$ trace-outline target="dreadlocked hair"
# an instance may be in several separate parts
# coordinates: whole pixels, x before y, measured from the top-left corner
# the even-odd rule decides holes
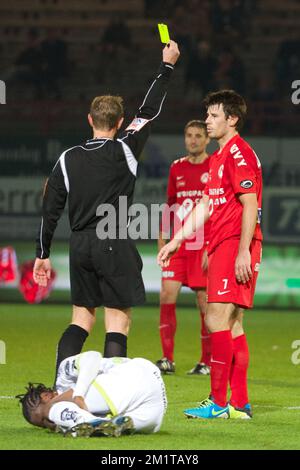
[[[51,388],[47,388],[44,384],[40,383],[33,383],[29,382],[28,386],[24,388],[26,388],[26,393],[17,395],[15,398],[18,399],[22,406],[22,410],[24,418],[30,423],[32,424],[32,420],[31,417],[32,411],[36,409],[39,405],[41,401],[41,394],[44,392],[51,392],[54,390]]]

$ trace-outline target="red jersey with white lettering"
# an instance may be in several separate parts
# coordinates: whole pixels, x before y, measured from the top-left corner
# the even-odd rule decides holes
[[[17,280],[18,276],[18,269],[16,253],[13,247],[6,247],[0,248],[0,284],[8,284],[13,282]]]
[[[237,134],[229,141],[221,151],[217,151],[210,157],[210,164],[209,177],[205,192],[209,197],[209,211],[211,224],[210,231],[208,252],[210,253],[224,240],[231,238],[240,238],[241,234],[242,215],[243,207],[238,197],[240,194],[253,193],[257,195],[258,206],[257,223],[254,233],[253,239],[262,240],[262,234],[260,225],[261,219],[262,195],[262,173],[261,164],[256,154],[246,141]]]
[[[208,181],[209,171],[209,165],[210,157],[207,158],[201,163],[194,164],[190,162],[188,157],[183,157],[173,162],[170,169],[167,192],[167,202],[170,208],[174,203],[178,205],[176,212],[176,216],[181,223],[183,223],[191,212],[195,205],[199,203],[203,195],[204,190]],[[204,233],[204,241],[208,241],[210,221],[205,224]],[[168,227],[167,228],[163,221],[162,231],[167,233]],[[176,227],[173,228],[177,231]]]

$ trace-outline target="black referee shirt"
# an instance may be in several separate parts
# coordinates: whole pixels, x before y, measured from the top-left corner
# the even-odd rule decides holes
[[[52,171],[47,183],[43,199],[42,218],[36,244],[36,256],[42,259],[49,258],[52,238],[59,219],[64,209],[67,197],[70,226],[72,231],[79,231],[87,229],[95,229],[100,218],[96,213],[99,205],[110,204],[114,206],[118,218],[120,196],[126,196],[128,209],[132,203],[137,170],[138,161],[150,132],[151,122],[159,116],[166,95],[168,83],[174,66],[163,62],[159,67],[158,72],[145,97],[133,121],[116,139],[91,139],[84,143],[71,148],[62,153]]]

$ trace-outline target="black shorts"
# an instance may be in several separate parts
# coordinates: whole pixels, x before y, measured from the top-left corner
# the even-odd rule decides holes
[[[70,239],[70,271],[71,293],[72,304],[74,305],[92,308],[100,306],[123,309],[138,305],[142,305],[145,301],[145,290],[141,273],[143,265],[141,258],[132,240],[131,239],[121,240],[99,240],[96,235],[96,230],[73,232]]]

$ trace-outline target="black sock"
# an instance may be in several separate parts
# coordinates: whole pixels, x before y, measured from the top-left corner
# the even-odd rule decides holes
[[[114,332],[109,332],[111,333],[106,333],[104,351],[104,357],[108,358],[113,357],[127,357],[127,336],[123,334]]]
[[[79,326],[74,324],[70,324],[66,330],[65,330],[60,339],[57,347],[56,366],[55,383],[56,381],[58,369],[61,362],[68,357],[81,353],[82,348],[85,341],[89,333],[84,329]]]

